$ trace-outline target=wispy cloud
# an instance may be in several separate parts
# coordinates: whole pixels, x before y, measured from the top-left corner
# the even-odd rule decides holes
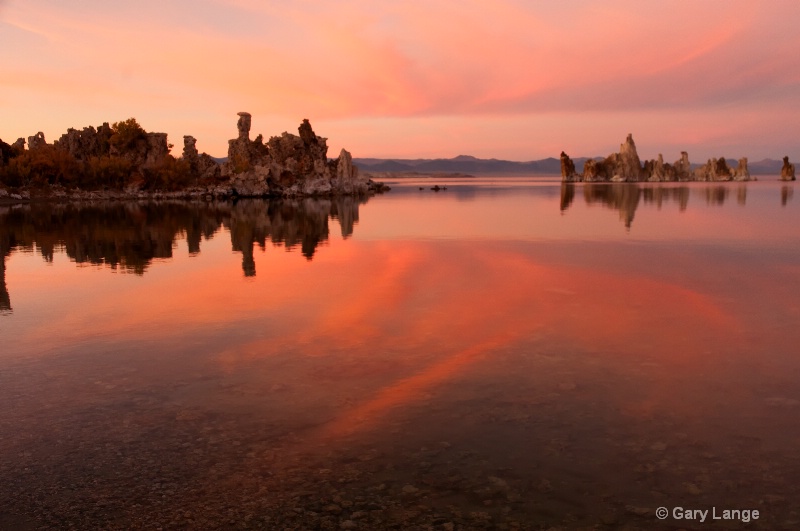
[[[466,116],[483,123],[505,116],[633,111],[692,113],[735,106],[754,110],[763,106],[800,107],[800,36],[795,30],[800,18],[800,4],[792,2],[756,3],[741,1],[676,2],[576,1],[553,3],[471,0],[454,7],[447,1],[371,2],[356,0],[335,3],[202,0],[124,4],[88,0],[78,4],[30,0],[0,3],[0,30],[15,44],[0,51],[6,71],[0,81],[0,100],[13,96],[17,106],[51,106],[54,121],[66,113],[57,102],[76,101],[90,109],[89,93],[109,107],[118,106],[122,116],[151,112],[160,128],[174,127],[177,115],[218,115],[246,109],[258,115],[327,121],[441,119]]]

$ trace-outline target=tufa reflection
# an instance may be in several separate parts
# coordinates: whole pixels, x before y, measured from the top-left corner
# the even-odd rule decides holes
[[[789,186],[782,186],[781,191],[781,205],[786,206],[788,202],[793,196],[793,187]]]
[[[12,240],[12,236],[4,231],[0,231],[0,313],[11,310],[10,296],[6,286],[5,273],[5,265],[6,257],[10,255],[11,249],[15,246],[15,242]]]
[[[600,204],[618,211],[622,221],[629,230],[640,202],[653,205],[660,209],[667,202],[677,203],[681,212],[686,211],[691,190],[689,186],[653,186],[628,183],[562,183],[560,207],[562,214],[574,203],[576,185],[582,188],[585,201],[587,205]],[[693,194],[701,198],[708,206],[722,206],[728,199],[731,192],[729,186],[722,185],[695,188]],[[745,206],[747,198],[747,186],[736,187],[736,200],[738,205]],[[782,202],[784,206],[791,195],[791,187],[785,187],[782,191]]]
[[[264,249],[267,240],[291,250],[298,245],[305,258],[311,261],[319,244],[329,238],[329,218],[337,220],[344,239],[351,235],[359,218],[357,208],[369,198],[335,197],[323,199],[268,200],[252,199],[229,202],[135,202],[94,204],[90,205],[37,203],[0,209],[0,274],[0,311],[11,311],[10,297],[5,282],[6,259],[15,250],[38,251],[47,262],[52,262],[55,252],[64,252],[74,263],[100,265],[140,275],[144,274],[154,259],[171,259],[177,238],[185,236],[190,256],[200,253],[201,241],[210,239],[222,228],[229,229],[233,250],[242,253],[242,266],[245,276],[254,276],[256,272],[253,251],[255,243]]]
[[[346,239],[353,233],[353,229],[358,220],[358,203],[365,203],[367,198],[342,197],[320,199],[312,198],[262,201],[254,199],[241,200],[232,205],[229,221],[233,250],[242,253],[243,257],[242,265],[245,276],[255,276],[255,265],[253,250],[255,244],[264,249],[268,239],[275,245],[281,245],[290,250],[299,245],[302,253],[308,260],[312,259],[319,244],[328,240],[329,234],[328,220],[331,218],[339,221],[342,237]]]

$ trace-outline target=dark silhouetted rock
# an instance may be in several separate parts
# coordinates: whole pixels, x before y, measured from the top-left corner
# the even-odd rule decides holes
[[[182,157],[189,165],[190,173],[197,179],[201,179],[205,181],[215,181],[219,179],[221,172],[220,165],[211,156],[206,153],[199,154],[196,145],[196,139],[192,136],[186,134],[183,138],[184,142]]]
[[[91,157],[108,156],[110,151],[110,141],[113,131],[107,122],[95,129],[92,125],[81,130],[70,128],[59,139],[54,142],[54,146],[66,151],[77,160],[82,161],[86,161]]]
[[[191,164],[194,160],[195,162],[199,157],[199,153],[196,147],[196,140],[193,136],[187,135],[183,135],[184,145],[182,155],[183,159]]]
[[[7,164],[14,154],[14,149],[13,151],[12,146],[1,140],[0,141],[0,167],[1,167]]]
[[[45,134],[39,131],[36,135],[28,137],[28,149],[32,151],[39,149],[47,145],[44,135]]]

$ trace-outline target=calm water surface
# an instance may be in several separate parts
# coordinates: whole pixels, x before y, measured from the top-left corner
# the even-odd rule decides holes
[[[546,179],[397,180],[388,194],[366,200],[241,201],[233,203],[125,203],[0,207],[0,249],[3,257],[0,334],[0,529],[374,529],[721,528],[792,529],[800,526],[800,200],[793,197],[795,185],[766,180],[746,184],[566,185]],[[675,519],[674,508],[758,510],[757,521]],[[670,511],[665,521],[656,517],[659,506]]]

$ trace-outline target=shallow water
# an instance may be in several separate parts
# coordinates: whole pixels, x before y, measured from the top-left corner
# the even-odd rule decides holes
[[[800,213],[793,186],[766,180],[746,184],[568,185],[541,178],[397,179],[390,193],[359,202],[352,199],[222,203],[117,203],[86,206],[38,205],[0,209],[0,239],[5,287],[0,294],[0,497],[0,528],[73,528],[460,529],[618,528],[796,528],[799,524],[800,414]],[[758,520],[685,520],[674,508],[760,511]],[[655,514],[660,506],[669,510],[663,522]]]

